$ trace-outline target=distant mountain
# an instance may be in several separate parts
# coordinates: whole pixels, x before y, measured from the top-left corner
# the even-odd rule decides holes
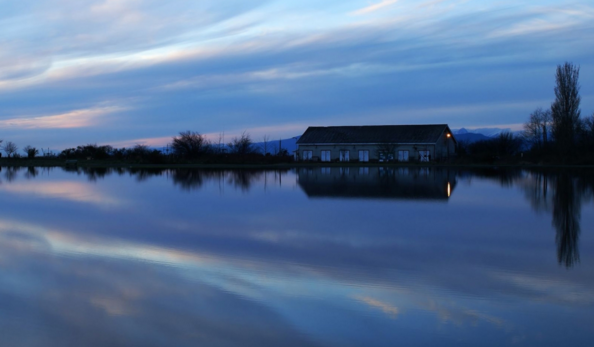
[[[493,137],[498,135],[504,132],[511,132],[513,133],[510,128],[484,128],[470,129],[470,130],[463,128],[459,129],[451,129],[455,136],[459,135],[471,133],[472,134],[481,134],[487,137]]]
[[[287,150],[289,155],[292,155],[297,148],[296,141],[301,137],[300,135],[292,138],[286,139],[280,139],[280,145],[282,148]],[[271,154],[275,154],[278,152],[279,144],[279,139],[275,140],[270,140],[266,145],[266,151]],[[254,148],[263,153],[265,148],[264,142],[255,142],[253,145]]]
[[[458,142],[473,143],[479,141],[488,140],[492,137],[488,137],[482,134],[473,133],[465,132],[467,133],[462,133],[454,134],[455,138]]]
[[[520,135],[523,131],[513,131],[509,128],[483,128],[471,129],[462,128],[458,129],[452,129],[453,134],[457,136],[463,134],[481,134],[487,137],[494,137],[499,135],[502,133],[511,133],[515,135]]]

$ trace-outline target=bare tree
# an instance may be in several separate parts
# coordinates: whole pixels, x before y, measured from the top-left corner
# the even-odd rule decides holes
[[[47,150],[43,148],[41,148],[42,154],[45,157],[53,157],[55,156],[55,152],[54,154],[48,147]]]
[[[265,156],[268,152],[268,142],[270,141],[270,137],[268,135],[264,135],[263,138],[262,147],[263,153]]]
[[[12,156],[14,156],[18,150],[18,148],[16,144],[11,141],[9,141],[3,146],[3,150],[9,158]]]
[[[254,151],[252,141],[249,134],[244,131],[240,137],[234,137],[228,145],[231,151],[231,153],[243,155],[255,152]]]
[[[546,145],[548,138],[548,132],[550,128],[551,118],[551,112],[548,110],[544,110],[539,107],[533,111],[530,115],[529,121],[524,124],[524,130],[523,135],[526,140],[533,145],[539,147]]]
[[[224,149],[224,132],[219,134],[217,147],[216,152],[219,154],[223,153]]]
[[[28,145],[23,148],[23,149],[26,154],[27,154],[28,158],[34,158],[38,153],[39,155],[39,150],[34,147]]]
[[[178,137],[173,137],[172,148],[173,152],[177,155],[185,158],[192,159],[196,158],[203,154],[207,151],[208,145],[208,140],[202,135],[197,132],[188,131],[184,132],[180,132]]]
[[[580,104],[581,98],[579,94],[580,87],[578,82],[580,66],[575,66],[571,63],[567,62],[562,65],[558,65],[556,71],[556,85],[554,89],[556,98],[551,106],[552,118],[552,133],[559,149],[564,156],[571,156],[574,148],[576,132],[579,126],[580,120]]]
[[[587,146],[590,146],[590,151],[594,151],[594,114],[591,115],[591,116],[584,119],[582,123],[582,129],[586,143]]]

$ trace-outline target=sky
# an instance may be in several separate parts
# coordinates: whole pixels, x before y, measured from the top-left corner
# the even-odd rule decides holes
[[[594,113],[594,5],[590,1],[354,0],[301,1],[209,0],[196,1],[118,0],[0,0],[0,139],[14,142],[21,148],[27,145],[57,150],[93,143],[124,147],[140,144],[163,146],[181,131],[197,131],[214,140],[223,134],[225,142],[245,131],[256,141],[292,137],[302,134],[308,126],[448,123],[451,128],[501,127],[518,130],[536,107],[548,108],[554,98],[554,67],[567,61],[579,65],[583,117]]]

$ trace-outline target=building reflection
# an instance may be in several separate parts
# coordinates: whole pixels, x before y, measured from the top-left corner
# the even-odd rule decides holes
[[[319,168],[298,168],[298,186],[311,198],[347,198],[424,200],[447,201],[450,197],[456,185],[456,176],[455,171],[440,168],[418,167],[323,167]]]

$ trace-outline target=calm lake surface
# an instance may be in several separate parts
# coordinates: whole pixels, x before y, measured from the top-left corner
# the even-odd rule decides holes
[[[121,170],[2,168],[0,172],[0,330],[1,346],[508,346],[590,346],[594,345],[594,174],[580,171],[458,170],[430,168],[319,168],[278,171]]]

